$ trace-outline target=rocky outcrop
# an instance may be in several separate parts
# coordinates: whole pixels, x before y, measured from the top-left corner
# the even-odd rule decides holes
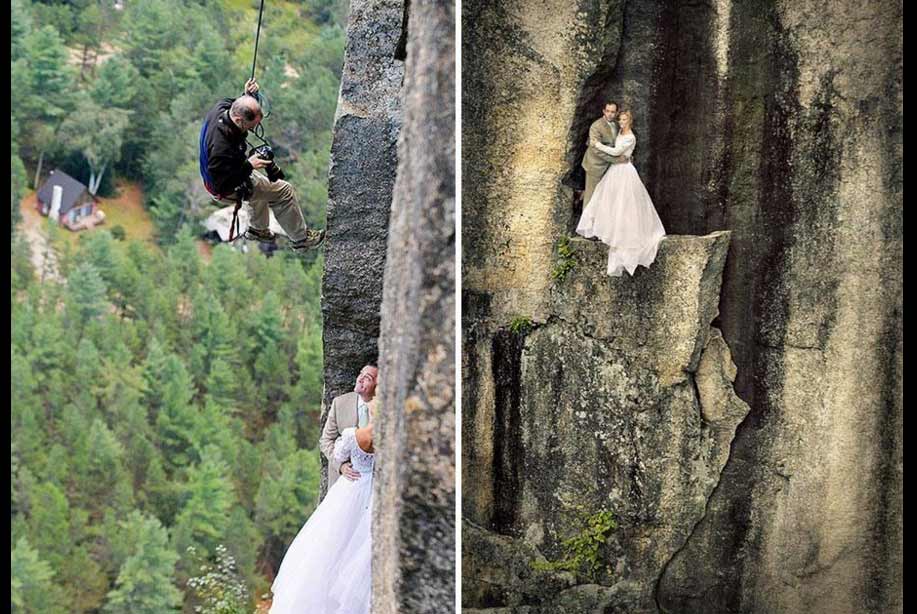
[[[373,612],[377,614],[413,613],[436,614],[453,610],[455,601],[455,183],[455,76],[454,9],[451,3],[410,0],[404,90],[404,122],[398,146],[399,162],[392,209],[385,269],[380,341],[380,413],[376,427],[378,434],[373,533]]]
[[[399,0],[351,0],[347,42],[334,129],[329,174],[329,193],[322,290],[324,372],[324,396],[322,424],[331,398],[352,390],[356,375],[362,366],[377,361],[381,302],[390,210],[398,160],[396,145],[402,122],[401,90],[405,64],[395,59],[395,51],[402,32],[403,3]],[[323,471],[321,491],[327,490],[326,477]]]
[[[524,343],[496,330],[521,314],[552,327],[554,247],[578,216],[575,194],[587,128],[607,96],[636,111],[637,165],[669,232],[701,235],[723,229],[732,233],[715,323],[736,364],[735,390],[751,411],[738,428],[727,463],[698,524],[665,567],[654,593],[658,612],[898,612],[902,610],[903,516],[902,258],[903,240],[903,11],[901,2],[731,1],[704,3],[627,2],[486,2],[463,2],[464,38],[463,110],[464,192],[465,387],[476,395],[475,412],[463,424],[475,465],[463,468],[465,506],[484,527],[513,526],[523,491],[502,491],[514,504],[493,499],[493,479],[519,483],[497,454],[508,427],[483,418],[481,408],[520,414],[532,401],[513,361],[524,362],[519,353],[550,334],[539,327]],[[697,365],[697,397],[719,394],[701,384],[728,381],[728,369],[708,378]],[[608,343],[637,343],[646,332],[625,327]],[[644,530],[654,537],[658,527],[648,520]],[[515,463],[527,467],[530,458],[516,454]],[[490,450],[478,443],[489,438],[497,443]]]
[[[572,241],[573,266],[550,291],[550,306],[545,321],[511,325],[492,334],[479,327],[465,337],[466,353],[484,352],[477,362],[492,365],[490,372],[474,374],[485,389],[505,390],[494,397],[464,394],[464,419],[477,426],[489,423],[480,433],[470,430],[463,460],[471,502],[464,514],[496,535],[470,540],[463,533],[463,598],[466,606],[563,607],[563,611],[592,611],[593,603],[630,612],[655,612],[654,586],[668,561],[684,544],[700,520],[727,460],[734,431],[749,409],[732,391],[736,371],[721,333],[709,324],[716,318],[720,284],[728,247],[728,232],[703,237],[670,237],[664,240],[654,266],[631,277],[610,278],[605,275],[606,246],[581,239]],[[590,516],[611,511],[618,526],[604,538],[601,565],[590,581],[601,586],[586,590],[582,574],[559,591],[525,564],[536,565],[541,556],[553,561],[565,558],[563,543],[581,533]],[[512,545],[491,547],[501,541]]]
[[[455,597],[455,388],[455,190],[454,9],[450,3],[352,0],[344,72],[334,132],[323,287],[325,400],[350,389],[359,367],[378,358],[380,410],[375,420],[377,454],[374,489],[373,548],[373,613],[441,613],[453,608]]]

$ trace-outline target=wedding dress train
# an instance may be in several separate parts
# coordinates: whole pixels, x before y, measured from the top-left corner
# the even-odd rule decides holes
[[[338,479],[297,535],[285,555],[272,587],[273,599],[270,614],[369,614],[371,593],[371,539],[373,454],[364,451],[356,443],[354,428],[346,428],[335,445],[334,456],[339,461],[350,459],[354,470],[360,473],[360,478],[355,481]]]

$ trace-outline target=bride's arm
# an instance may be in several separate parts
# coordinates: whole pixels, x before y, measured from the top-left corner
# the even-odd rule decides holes
[[[352,427],[349,427],[344,429],[341,435],[334,444],[333,454],[334,460],[340,463],[350,458],[353,442],[355,441],[354,434],[356,429]]]
[[[616,142],[616,146],[608,146],[598,141],[593,141],[593,146],[605,153],[612,156],[620,156],[624,154],[630,144],[630,138],[625,137],[620,140],[620,145]]]

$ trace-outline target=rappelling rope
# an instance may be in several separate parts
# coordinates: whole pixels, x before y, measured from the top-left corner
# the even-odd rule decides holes
[[[250,81],[255,79],[257,59],[260,39],[260,34],[262,26],[265,0],[261,0],[259,10],[258,22],[256,30],[256,35],[251,72]],[[266,119],[270,114],[270,103],[266,96],[259,90],[254,97],[258,100],[262,107],[263,119]],[[260,123],[252,132],[261,140],[264,141],[263,136],[263,128]]]
[[[255,76],[256,65],[259,42],[263,15],[264,5],[264,0],[261,0],[259,14],[253,58],[251,74],[251,79],[253,80]]]

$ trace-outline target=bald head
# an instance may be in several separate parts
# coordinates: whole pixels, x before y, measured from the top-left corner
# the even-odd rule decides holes
[[[238,98],[233,102],[230,111],[230,118],[244,130],[248,130],[256,126],[262,120],[262,110],[260,105],[254,97],[246,95]]]

